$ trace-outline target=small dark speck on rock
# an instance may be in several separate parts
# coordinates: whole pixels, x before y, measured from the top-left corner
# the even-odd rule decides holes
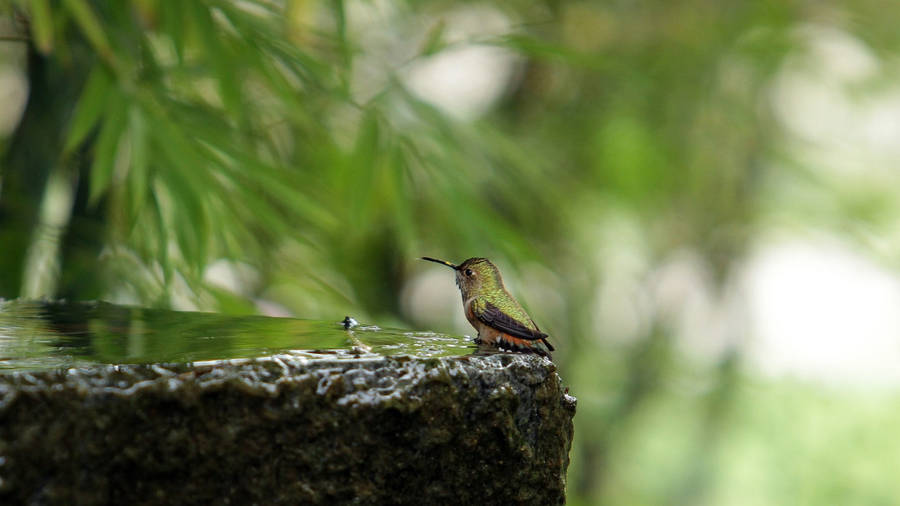
[[[358,326],[359,324],[355,319],[349,316],[345,316],[344,320],[341,322],[344,327],[344,329],[349,329]]]

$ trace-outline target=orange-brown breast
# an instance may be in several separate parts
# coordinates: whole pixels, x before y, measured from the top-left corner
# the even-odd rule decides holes
[[[483,324],[479,330],[479,337],[483,343],[511,349],[530,350],[538,346],[539,342],[515,337],[507,333],[498,330]]]

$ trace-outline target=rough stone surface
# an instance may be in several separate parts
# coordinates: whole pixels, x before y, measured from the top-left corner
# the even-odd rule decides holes
[[[0,504],[563,504],[576,400],[565,393],[553,363],[533,355],[497,354],[441,359],[386,358],[346,360],[310,360],[287,355],[214,364],[101,366],[66,371],[0,374]]]

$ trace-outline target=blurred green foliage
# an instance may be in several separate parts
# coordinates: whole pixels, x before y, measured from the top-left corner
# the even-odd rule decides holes
[[[646,280],[676,253],[689,252],[709,277],[715,297],[722,297],[762,223],[814,223],[856,237],[887,261],[897,261],[900,245],[872,240],[900,215],[891,191],[875,180],[849,188],[797,161],[770,103],[773,81],[789,56],[806,51],[798,32],[811,26],[837,28],[856,37],[886,62],[900,46],[896,23],[900,9],[871,1],[506,2],[488,7],[508,21],[504,29],[458,37],[451,28],[454,13],[489,5],[435,0],[422,2],[211,0],[188,2],[133,0],[128,2],[16,0],[1,11],[23,34],[0,43],[26,45],[29,101],[15,132],[0,144],[0,296],[62,296],[250,314],[269,303],[301,317],[337,320],[349,312],[363,320],[410,326],[424,320],[404,307],[400,293],[423,267],[413,260],[425,253],[458,261],[471,256],[489,256],[523,289],[517,292],[558,346],[556,360],[580,401],[569,489],[572,504],[880,503],[900,494],[890,477],[857,458],[859,477],[838,472],[853,448],[834,449],[832,440],[885,431],[897,410],[884,409],[858,422],[827,422],[816,439],[795,425],[856,405],[850,396],[828,399],[795,386],[754,391],[740,373],[740,355],[728,346],[714,361],[692,365],[675,350],[673,319],[652,300],[643,307],[618,288]],[[515,56],[515,78],[488,111],[462,119],[424,99],[409,87],[409,69],[467,44],[500,49]],[[633,336],[623,341],[598,308],[622,303],[641,316]],[[210,273],[223,264],[241,275],[237,289],[225,289]]]

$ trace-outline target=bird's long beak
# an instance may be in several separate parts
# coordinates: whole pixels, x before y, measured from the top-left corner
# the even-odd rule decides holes
[[[421,259],[445,265],[455,270],[459,270],[459,266],[456,265],[450,262],[429,257],[421,257]]]

